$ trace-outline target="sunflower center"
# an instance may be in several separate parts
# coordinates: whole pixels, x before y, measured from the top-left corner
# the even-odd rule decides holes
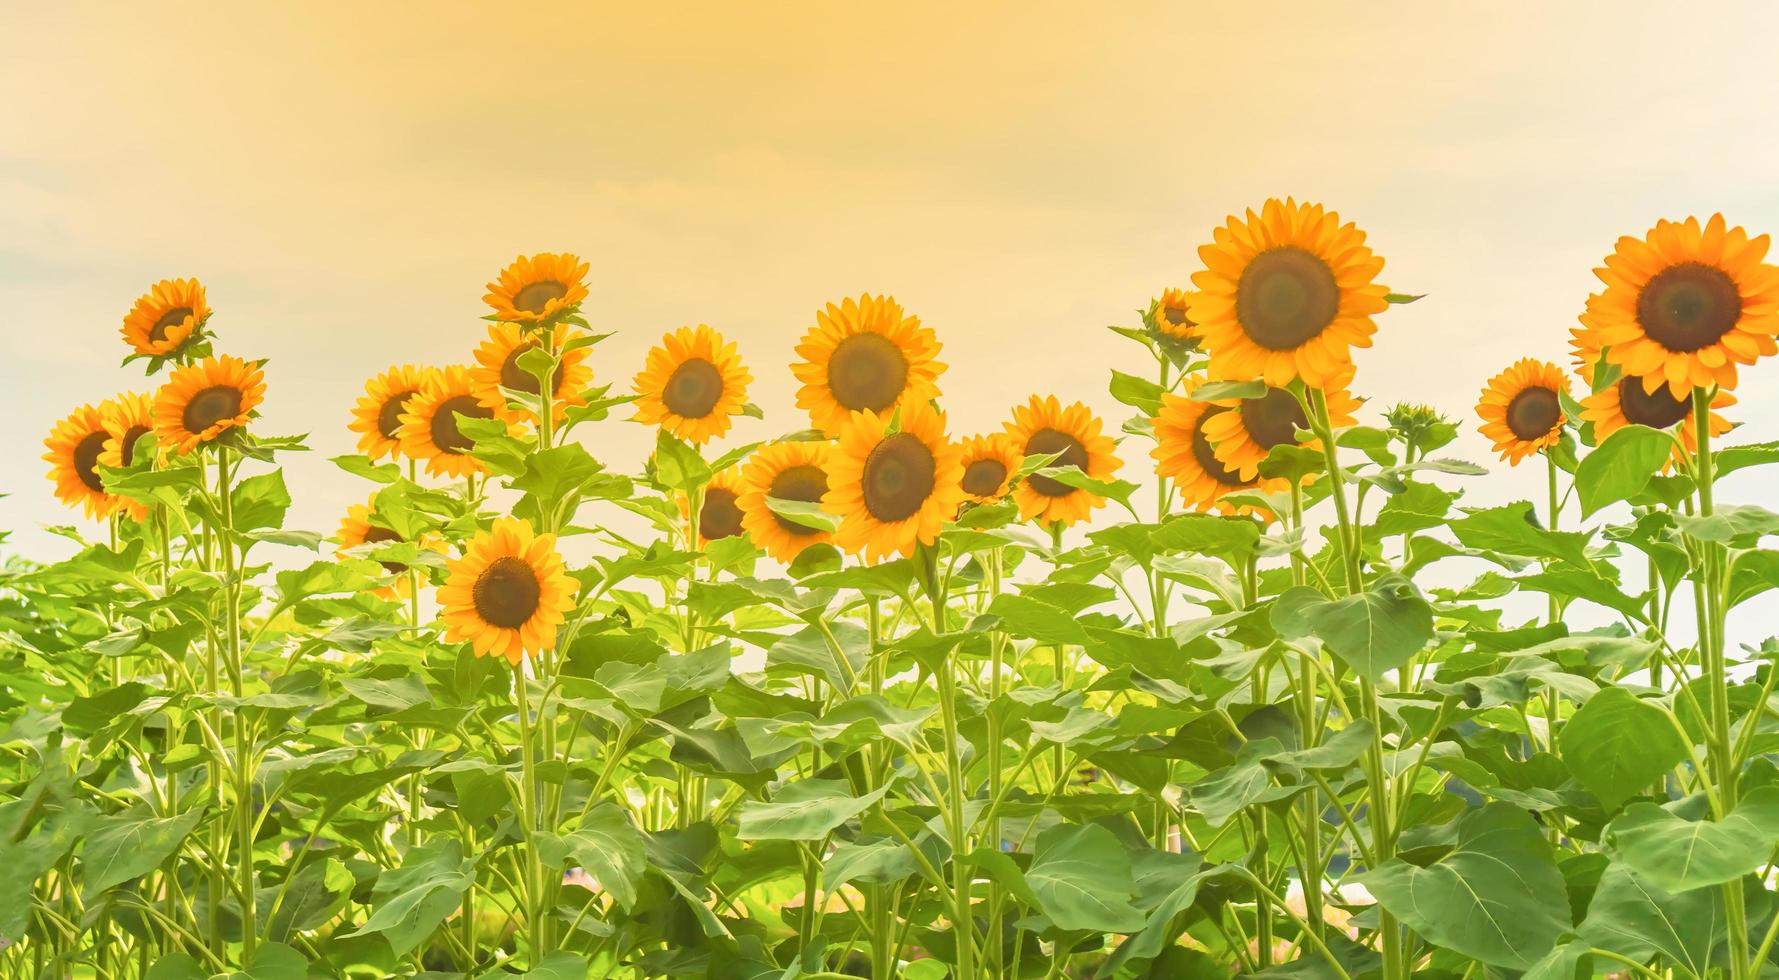
[[[864,505],[873,518],[886,523],[904,520],[916,514],[935,488],[935,460],[929,448],[912,434],[903,432],[889,435],[877,444],[867,457],[861,476]]]
[[[166,340],[166,336],[169,329],[180,324],[195,311],[189,307],[180,307],[166,311],[150,328],[148,335],[151,341],[158,342]]]
[[[527,285],[519,290],[513,299],[513,305],[517,310],[534,314],[542,314],[550,302],[564,297],[568,292],[568,286],[555,280],[541,280]]]
[[[132,465],[134,448],[138,440],[150,431],[148,426],[135,425],[127,429],[121,440],[121,458],[122,466],[127,468]]]
[[[1237,487],[1246,485],[1237,471],[1229,468],[1216,458],[1215,450],[1204,430],[1207,422],[1218,414],[1230,410],[1226,408],[1212,408],[1202,415],[1192,432],[1191,449],[1194,459],[1206,475],[1216,482],[1225,486]]]
[[[1539,386],[1526,388],[1513,397],[1506,409],[1506,424],[1514,436],[1522,440],[1532,440],[1542,438],[1550,434],[1562,418],[1558,394],[1550,388]]]
[[[406,410],[406,403],[418,392],[414,391],[408,391],[397,394],[385,401],[379,410],[377,420],[378,430],[384,438],[395,439],[402,423],[401,416]]]
[[[699,533],[706,540],[713,541],[742,534],[742,513],[737,504],[737,496],[733,491],[719,487],[707,488],[700,510],[699,519]]]
[[[505,556],[494,561],[479,575],[472,588],[473,600],[477,614],[483,621],[500,628],[517,629],[525,625],[538,610],[541,591],[540,583],[533,569],[521,557]]]
[[[827,480],[823,469],[812,465],[800,465],[787,468],[775,477],[768,489],[768,495],[779,499],[811,503],[818,503],[826,492]],[[774,517],[780,527],[792,535],[804,536],[822,533],[817,529],[788,520],[775,512]]]
[[[1619,382],[1619,395],[1621,412],[1629,423],[1660,429],[1665,429],[1679,422],[1690,413],[1690,402],[1673,397],[1665,383],[1652,392],[1646,392],[1639,378],[1625,378]]]
[[[1742,314],[1742,301],[1736,283],[1720,269],[1700,263],[1682,263],[1665,269],[1650,280],[1638,295],[1636,314],[1644,333],[1670,351],[1692,352],[1712,345],[1733,328]]]
[[[829,387],[836,401],[850,411],[866,410],[881,412],[893,405],[906,387],[909,366],[906,359],[893,341],[878,333],[866,332],[852,335],[839,343],[830,357],[827,369]]]
[[[363,543],[367,544],[394,541],[401,541],[405,540],[401,535],[387,528],[372,525],[365,531]],[[391,573],[400,573],[406,571],[408,567],[405,563],[388,561],[383,561],[382,565],[385,570]]]
[[[1270,388],[1263,398],[1243,400],[1239,409],[1243,424],[1251,439],[1264,451],[1269,452],[1278,445],[1295,443],[1297,429],[1307,429],[1309,424],[1301,406],[1293,395],[1284,389]]]
[[[240,413],[243,397],[241,390],[231,385],[216,385],[201,390],[188,401],[182,414],[182,426],[189,433],[201,433],[221,421],[234,418]]]
[[[962,489],[968,494],[978,497],[990,497],[995,495],[1007,478],[1008,470],[1005,464],[1000,460],[991,458],[973,460],[965,468],[961,481]]]
[[[667,380],[662,393],[662,401],[667,410],[677,416],[688,419],[704,418],[712,412],[724,393],[724,385],[721,373],[713,363],[704,359],[690,359],[679,365]]]
[[[1318,335],[1334,321],[1339,309],[1339,287],[1329,266],[1310,252],[1295,246],[1280,246],[1261,252],[1246,265],[1237,284],[1236,316],[1244,333],[1260,347],[1274,351],[1292,350]]]
[[[537,378],[518,364],[520,357],[528,351],[539,348],[535,341],[526,341],[514,347],[502,363],[500,371],[500,382],[503,387],[535,396],[539,394],[540,390]],[[566,365],[559,360],[552,374],[552,394],[560,390]]]
[[[108,436],[103,430],[87,434],[76,446],[72,454],[74,470],[81,481],[86,487],[95,492],[104,492],[104,487],[96,468],[98,460]]]
[[[1169,323],[1175,326],[1183,326],[1189,322],[1184,308],[1170,305],[1162,307],[1162,316]]]
[[[460,431],[456,418],[457,414],[480,419],[492,418],[492,412],[473,396],[461,395],[446,400],[438,408],[431,419],[430,432],[433,444],[445,453],[462,454],[473,448],[474,442]]]
[[[1088,467],[1089,459],[1084,445],[1072,435],[1052,428],[1045,428],[1037,431],[1028,439],[1024,452],[1028,456],[1058,454],[1046,467],[1062,467],[1073,466],[1085,473]],[[1063,497],[1075,492],[1076,488],[1064,484],[1052,478],[1034,473],[1027,480],[1028,485],[1039,493],[1049,497]]]

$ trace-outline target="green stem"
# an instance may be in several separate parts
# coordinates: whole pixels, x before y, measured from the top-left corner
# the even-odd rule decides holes
[[[250,729],[245,707],[235,708],[235,806],[238,888],[242,922],[242,958],[245,965],[255,955],[257,940],[254,877],[252,787],[254,754]],[[244,669],[240,630],[240,588],[232,504],[232,478],[227,447],[218,447],[217,461],[221,548],[223,560],[225,612],[224,619],[226,654],[232,692],[238,700],[244,693]]]

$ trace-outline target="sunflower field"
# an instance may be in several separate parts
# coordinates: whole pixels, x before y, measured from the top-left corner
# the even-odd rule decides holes
[[[0,569],[0,975],[31,978],[614,977],[783,978],[1579,977],[1746,978],[1779,975],[1779,639],[1767,638],[1779,576],[1779,511],[1719,499],[1720,480],[1779,460],[1779,432],[1738,432],[1733,394],[1741,369],[1779,351],[1779,267],[1765,263],[1770,241],[1715,217],[1663,222],[1612,247],[1570,341],[1573,363],[1506,362],[1464,421],[1416,405],[1367,406],[1351,352],[1379,342],[1429,345],[1360,228],[1321,206],[1283,199],[1229,218],[1197,252],[1203,267],[1117,328],[1131,368],[1109,378],[1125,418],[1101,418],[1066,391],[1016,402],[1001,432],[967,435],[947,425],[940,333],[885,295],[829,302],[777,351],[744,352],[705,324],[671,330],[640,366],[602,361],[582,260],[553,252],[518,258],[487,285],[485,328],[465,332],[461,365],[388,367],[334,423],[358,433],[358,453],[332,461],[364,483],[332,534],[288,526],[283,462],[305,444],[255,421],[281,384],[275,368],[233,347],[196,279],[158,282],[125,315],[121,334],[150,388],[73,410],[44,440],[54,493],[86,518],[74,557],[49,564],[14,555]],[[1495,507],[1463,503],[1487,469],[1441,453],[1463,426],[1479,426],[1507,466],[1533,465],[1549,494]],[[794,383],[800,415],[764,444],[725,439],[765,379]],[[602,426],[654,428],[654,453],[638,468],[600,458]]]

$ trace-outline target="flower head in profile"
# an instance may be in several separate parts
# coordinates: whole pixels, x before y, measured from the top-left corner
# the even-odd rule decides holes
[[[100,408],[90,405],[81,406],[56,424],[44,442],[47,451],[42,458],[52,466],[47,476],[55,483],[55,495],[67,505],[81,507],[89,518],[105,518],[118,508],[120,499],[106,491],[98,470],[105,443],[109,437]]]
[[[178,351],[199,335],[211,313],[202,284],[194,278],[162,280],[153,285],[147,293],[138,298],[124,318],[121,331],[125,340],[138,355],[164,357]]]
[[[139,440],[153,431],[153,403],[151,395],[126,391],[100,405],[101,421],[107,436],[99,457],[99,465],[118,469],[128,468],[134,464]],[[118,497],[119,506],[134,520],[143,520],[147,515],[147,506],[135,500]]]
[[[1595,445],[1601,443],[1614,432],[1628,425],[1640,425],[1655,429],[1675,431],[1680,444],[1675,446],[1667,469],[1677,463],[1684,464],[1697,450],[1697,420],[1690,391],[1685,398],[1675,398],[1667,385],[1658,385],[1652,390],[1647,389],[1644,382],[1636,377],[1625,376],[1582,399],[1582,421],[1592,423]],[[1735,396],[1720,387],[1712,396],[1709,414],[1710,433],[1714,436],[1727,432],[1733,425],[1716,410],[1736,404]]]
[[[488,283],[484,300],[494,311],[493,316],[499,320],[531,326],[551,323],[576,312],[588,294],[584,281],[590,267],[577,256],[569,253],[539,253],[531,256],[519,256],[500,273],[495,281]]]
[[[1221,460],[1209,434],[1210,423],[1240,409],[1224,401],[1216,402],[1195,399],[1190,396],[1208,380],[1201,373],[1184,379],[1181,393],[1163,395],[1161,410],[1151,421],[1157,444],[1151,453],[1157,464],[1157,475],[1173,480],[1185,505],[1198,512],[1243,513],[1251,509],[1230,504],[1225,498],[1244,492],[1276,492],[1290,488],[1285,479],[1260,479],[1257,471],[1248,475]]]

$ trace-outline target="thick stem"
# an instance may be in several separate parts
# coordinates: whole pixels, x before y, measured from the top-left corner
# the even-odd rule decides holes
[[[236,707],[235,712],[235,808],[238,888],[242,922],[242,964],[249,962],[256,951],[257,933],[253,846],[254,818],[252,805],[253,745],[245,707]],[[237,700],[243,696],[244,670],[240,631],[240,589],[232,503],[232,478],[227,449],[219,447],[217,456],[220,544],[223,562],[225,614],[224,619],[226,659],[232,691]]]

